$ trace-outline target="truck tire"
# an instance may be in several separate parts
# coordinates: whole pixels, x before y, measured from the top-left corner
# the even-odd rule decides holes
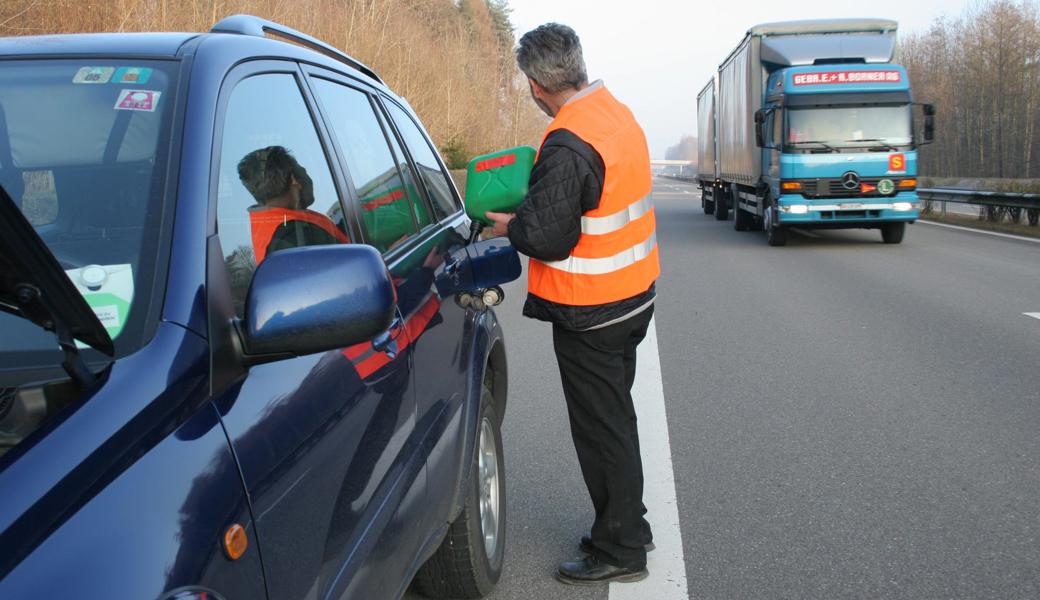
[[[767,241],[770,246],[779,247],[786,245],[788,235],[787,228],[777,224],[775,218],[775,206],[771,206],[766,209],[766,216],[764,226],[767,236]]]
[[[708,200],[708,193],[706,189],[702,186],[702,207],[704,214],[709,215],[714,213],[715,204],[713,200]]]
[[[492,592],[503,571],[506,524],[506,508],[504,458],[499,418],[495,412],[492,392],[485,387],[482,394],[477,436],[468,479],[468,489],[464,507],[455,522],[451,524],[441,545],[417,573],[415,580],[417,591],[430,598],[457,598],[472,599],[481,598]],[[489,536],[485,529],[494,529]]]
[[[754,220],[754,216],[750,213],[742,209],[739,205],[734,208],[734,229],[737,231],[747,231],[752,228],[752,224]]]
[[[886,223],[881,226],[881,233],[884,244],[900,244],[905,234],[906,224],[905,222],[899,222],[897,223]]]
[[[714,193],[715,202],[714,203],[714,212],[716,220],[722,221],[727,220],[729,211],[728,198],[729,195],[724,188],[721,189],[717,188]]]

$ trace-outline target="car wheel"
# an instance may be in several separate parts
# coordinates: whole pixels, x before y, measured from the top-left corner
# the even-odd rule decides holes
[[[439,548],[416,575],[417,590],[430,598],[481,598],[491,592],[499,580],[503,569],[506,523],[506,508],[504,459],[499,419],[495,410],[491,391],[483,388],[475,451],[471,462],[465,506],[455,522],[450,525],[447,535]]]
[[[714,195],[715,199],[714,206],[714,212],[716,220],[722,221],[727,220],[729,211],[728,200],[729,194],[723,189],[716,189]]]
[[[906,227],[906,223],[902,222],[897,223],[889,223],[881,225],[881,233],[884,244],[899,244],[903,239]]]
[[[764,225],[767,235],[767,241],[770,246],[778,247],[786,245],[787,241],[788,233],[786,228],[779,225],[775,222],[775,206],[770,206],[766,211],[766,216]]]
[[[742,209],[739,206],[734,209],[734,227],[736,231],[747,231],[751,229],[753,218],[752,214]]]

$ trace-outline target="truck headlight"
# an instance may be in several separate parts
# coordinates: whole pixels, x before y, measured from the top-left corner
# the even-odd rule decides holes
[[[796,215],[802,215],[807,214],[808,210],[808,206],[796,204],[797,205],[787,205],[783,207],[784,211]]]
[[[896,211],[909,211],[914,208],[912,203],[908,202],[897,202],[893,204],[893,209]]]

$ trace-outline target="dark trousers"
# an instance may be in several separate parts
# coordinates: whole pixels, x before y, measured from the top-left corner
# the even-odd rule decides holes
[[[643,475],[635,411],[631,392],[636,370],[636,348],[645,336],[653,311],[652,305],[640,314],[604,328],[577,332],[553,325],[553,339],[567,404],[572,436],[580,465],[595,511],[595,518],[590,535],[598,557],[607,563],[622,567],[641,568],[646,564],[645,546],[652,538],[649,524],[644,517],[646,510],[642,501]]]

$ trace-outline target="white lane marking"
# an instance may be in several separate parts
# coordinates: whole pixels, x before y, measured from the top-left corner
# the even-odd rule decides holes
[[[918,223],[933,226],[943,227],[958,230],[1011,239],[1036,243],[1040,243],[1040,238],[1033,238],[991,231],[941,223],[921,219],[916,222]]]
[[[652,318],[646,337],[637,350],[637,373],[632,392],[638,415],[638,427],[644,474],[644,499],[656,549],[648,554],[649,578],[637,583],[613,583],[609,585],[608,600],[688,600],[686,574],[669,438],[655,320]]]
[[[1023,313],[1023,315],[1031,317],[1040,320],[1040,312],[1025,312],[1027,313]]]

